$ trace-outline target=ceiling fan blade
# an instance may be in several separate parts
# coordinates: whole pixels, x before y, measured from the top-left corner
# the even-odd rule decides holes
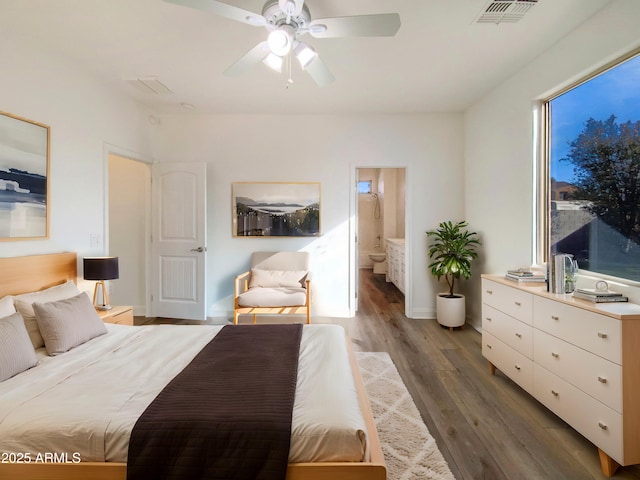
[[[328,85],[332,83],[335,79],[334,75],[330,71],[324,62],[318,57],[316,57],[311,64],[306,67],[305,71],[308,72],[311,77],[315,82],[318,86],[323,87]]]
[[[309,33],[314,37],[319,38],[330,38],[352,36],[394,36],[399,29],[401,24],[399,14],[394,13],[390,14],[378,14],[316,19],[312,21],[308,29]]]
[[[233,77],[239,76],[246,72],[249,68],[265,59],[269,53],[268,43],[264,40],[249,51],[226,70],[225,70],[223,75]]]
[[[234,6],[215,0],[164,0],[165,2],[188,7],[213,13],[234,20],[244,23],[256,26],[262,26],[266,25],[266,20],[262,15]]]

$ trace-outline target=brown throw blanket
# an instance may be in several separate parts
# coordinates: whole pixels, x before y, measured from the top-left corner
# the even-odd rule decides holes
[[[225,326],[202,350],[185,369],[172,380],[148,407],[134,426],[129,445],[127,468],[127,480],[179,480],[213,479],[280,480],[285,479],[289,453],[292,413],[296,387],[299,349],[303,325],[291,325],[243,325]]]

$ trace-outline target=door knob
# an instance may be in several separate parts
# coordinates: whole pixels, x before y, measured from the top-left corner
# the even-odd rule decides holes
[[[191,252],[196,252],[201,253],[205,251],[206,250],[202,247],[197,247],[199,248],[191,249]]]

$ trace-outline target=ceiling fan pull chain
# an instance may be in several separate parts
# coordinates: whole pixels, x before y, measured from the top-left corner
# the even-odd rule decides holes
[[[293,84],[292,75],[292,58],[291,60],[292,55],[290,51],[286,58],[288,74],[288,78],[286,86],[286,90],[287,89]]]

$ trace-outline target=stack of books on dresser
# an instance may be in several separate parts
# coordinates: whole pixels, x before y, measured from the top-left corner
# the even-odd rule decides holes
[[[506,279],[520,283],[545,283],[545,277],[544,273],[530,270],[522,269],[515,270],[508,270],[505,276]]]
[[[573,297],[591,301],[595,303],[624,302],[628,302],[628,298],[620,293],[608,290],[588,289],[577,288],[573,293]]]

